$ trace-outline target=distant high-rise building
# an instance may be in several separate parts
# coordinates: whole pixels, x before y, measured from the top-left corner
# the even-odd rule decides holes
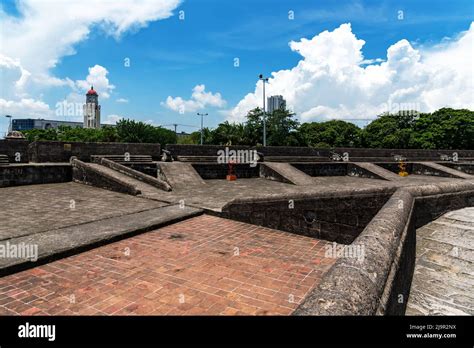
[[[98,102],[98,96],[97,92],[93,89],[92,85],[91,88],[86,94],[86,103],[83,108],[84,118],[84,128],[100,128],[100,110],[101,108]]]
[[[267,113],[272,114],[274,110],[278,110],[278,109],[282,110],[286,110],[286,102],[282,95],[276,95],[267,98]]]

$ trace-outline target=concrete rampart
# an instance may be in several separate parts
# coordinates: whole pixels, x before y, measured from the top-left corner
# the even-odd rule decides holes
[[[68,162],[72,156],[84,162],[91,162],[91,155],[123,155],[127,153],[131,155],[148,155],[152,156],[153,160],[159,160],[161,153],[161,148],[160,144],[135,143],[104,143],[82,142],[41,141],[37,141],[29,144],[28,150],[30,161],[35,162]]]
[[[113,191],[135,195],[140,194],[140,191],[136,189],[136,187],[125,181],[120,179],[120,178],[109,175],[105,172],[98,169],[90,164],[81,161],[77,159],[74,159],[71,161],[73,169],[73,174],[72,176],[74,181],[102,188],[108,189]]]
[[[474,205],[474,184],[466,182],[399,188],[390,198],[350,246],[354,249],[365,249],[363,258],[340,257],[324,277],[322,281],[306,298],[293,314],[297,315],[399,315],[404,314],[409,293],[415,259],[416,229],[448,211]]]

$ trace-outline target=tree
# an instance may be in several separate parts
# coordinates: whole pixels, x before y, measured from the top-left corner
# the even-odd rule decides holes
[[[177,141],[177,136],[173,131],[160,127],[153,126],[140,121],[126,120],[121,120],[116,124],[117,134],[121,142],[140,143],[150,143],[171,144],[175,144]]]
[[[274,110],[271,114],[267,116],[267,145],[274,146],[295,146],[299,145],[298,135],[297,130],[299,126],[299,122],[293,118],[296,115],[287,110],[281,110],[277,109],[279,110]]]
[[[413,136],[413,129],[417,113],[411,113],[401,112],[397,114],[383,114],[373,121],[362,131],[361,138],[364,147],[375,148],[396,148],[403,149],[412,148],[414,143]]]
[[[214,144],[223,145],[229,144],[230,145],[242,145],[246,143],[245,136],[245,128],[243,124],[235,123],[231,123],[227,121],[219,124],[217,128],[212,131],[212,141]]]
[[[287,110],[275,110],[274,112],[266,116],[266,125],[267,145],[272,146],[293,146],[299,144],[299,139],[297,131],[299,125],[298,121],[293,118],[295,114]],[[263,144],[263,116],[262,109],[256,108],[249,111],[246,117],[246,122],[243,131],[242,144],[251,145],[258,145]]]
[[[362,130],[354,124],[340,120],[335,120],[319,123],[315,122],[299,124],[292,113],[286,110],[277,110],[267,117],[267,144],[274,146],[309,146],[322,148],[339,147],[397,148],[450,149],[474,149],[474,112],[466,109],[443,108],[431,113],[420,113],[403,111],[396,114],[383,114]],[[27,140],[73,141],[96,142],[132,142],[170,144],[177,143],[177,136],[173,131],[134,120],[120,120],[116,126],[105,126],[99,129],[74,128],[62,126],[56,129],[34,130],[24,131]],[[261,109],[256,108],[248,112],[245,123],[237,123],[223,122],[215,129],[204,128],[204,144],[229,145],[261,145],[263,141],[263,115]],[[178,140],[181,143],[200,144],[200,130]]]
[[[246,122],[244,126],[244,142],[249,145],[257,145],[263,143],[263,118],[262,109],[258,108],[250,110],[246,116]]]
[[[213,139],[213,135],[212,131],[209,128],[205,127],[203,129],[203,144],[210,145],[210,144],[214,144]],[[197,144],[201,144],[201,130],[193,132],[190,135],[191,140],[192,138],[192,143]]]
[[[356,147],[360,145],[360,135],[361,131],[359,127],[352,123],[339,120],[333,120],[320,123],[314,122],[302,124],[299,130],[303,145],[307,146],[328,148],[331,147]]]
[[[439,148],[452,149],[474,149],[474,112],[469,110],[463,109],[458,110],[447,108],[442,108],[435,112],[427,114],[422,114],[415,122],[413,129],[413,147],[431,149]]]

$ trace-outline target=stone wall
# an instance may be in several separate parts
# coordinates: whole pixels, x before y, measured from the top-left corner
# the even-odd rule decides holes
[[[430,167],[424,165],[420,163],[406,163],[405,169],[408,174],[436,176],[458,178],[457,176],[454,176],[446,172]],[[391,171],[397,175],[400,171],[399,164],[394,162],[395,163],[374,163],[381,167]]]
[[[28,150],[28,146],[29,142],[25,140],[4,139],[6,140],[0,140],[0,154],[7,155],[10,163],[26,163],[29,161]],[[16,155],[18,152],[19,156]]]
[[[278,198],[270,199],[235,199],[222,208],[222,216],[227,218],[285,231],[327,240],[345,244],[350,244],[363,230],[389,198],[395,189],[389,188],[361,189],[356,194],[350,190],[332,192],[318,196],[303,194],[281,194]]]
[[[145,163],[122,163],[123,165],[132,169],[153,177],[157,179],[157,164],[155,163],[149,163],[151,164]]]
[[[229,164],[205,163],[193,163],[192,165],[194,168],[203,179],[225,179],[228,174],[229,170]],[[260,176],[259,163],[255,167],[251,167],[250,164],[234,164],[234,174],[239,178],[256,178]]]
[[[464,163],[444,162],[439,162],[437,163],[459,171],[463,172],[467,174],[474,175],[474,164]]]
[[[310,176],[343,176],[347,175],[348,171],[347,167],[348,167],[347,163],[330,162],[328,163],[292,163],[292,166],[305,173]]]
[[[275,146],[260,147],[242,146],[229,146],[229,149],[255,149],[267,156],[319,156],[329,158],[331,151],[341,154],[345,152],[349,153],[349,159],[354,158],[354,160],[368,160],[371,158],[393,158],[394,155],[401,155],[407,157],[408,160],[422,160],[427,161],[440,160],[440,155],[444,154],[452,156],[454,152],[458,153],[459,159],[466,158],[474,158],[474,150],[435,150],[413,149],[377,149],[355,148],[346,148],[320,149],[308,147],[297,147]],[[217,151],[225,148],[227,146],[215,145],[167,145],[166,149],[170,151],[175,159],[178,156],[217,156]]]
[[[30,144],[28,149],[30,161],[35,162],[69,162],[72,155],[82,161],[89,162],[91,155],[123,155],[128,152],[131,155],[148,155],[152,156],[153,160],[159,160],[161,153],[161,149],[160,144],[134,143],[103,143],[81,142],[68,142],[46,141],[38,141]]]
[[[89,164],[73,158],[72,163],[73,170],[72,177],[74,181],[106,189],[113,191],[135,195],[141,193],[132,185],[119,179],[109,175],[93,167]]]
[[[416,244],[416,229],[426,223],[451,210],[455,210],[468,206],[474,206],[474,184],[467,182],[399,188],[350,246],[353,247],[363,247],[365,251],[364,259],[343,257],[338,259],[334,265],[323,277],[320,283],[306,298],[293,314],[301,315],[402,315],[405,311],[414,268]]]
[[[11,164],[6,166],[0,166],[0,187],[38,184],[57,183],[72,181],[72,172],[71,165],[67,164],[47,164],[41,165],[15,164]]]
[[[165,191],[171,191],[171,186],[166,182],[156,177],[156,173],[157,169],[155,163],[155,177],[146,174],[142,172],[126,166],[107,159],[102,157],[100,165],[101,164],[119,172],[138,180],[141,181]]]

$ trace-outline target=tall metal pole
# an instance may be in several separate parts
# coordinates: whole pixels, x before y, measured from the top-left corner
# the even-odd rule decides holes
[[[262,73],[261,75],[260,73],[259,78],[261,81],[262,79],[263,87],[263,146],[266,146],[266,110],[265,105],[266,101],[265,96],[265,83],[268,82],[268,78],[263,77]]]
[[[201,145],[203,145],[203,117],[208,115],[208,113],[197,113],[198,116],[201,116]]]

